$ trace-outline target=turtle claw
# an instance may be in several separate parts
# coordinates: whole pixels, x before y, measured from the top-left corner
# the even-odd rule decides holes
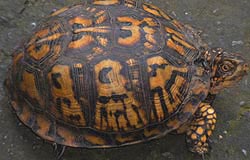
[[[67,147],[56,143],[53,143],[54,151],[56,155],[56,160],[62,160],[62,158],[66,148]]]

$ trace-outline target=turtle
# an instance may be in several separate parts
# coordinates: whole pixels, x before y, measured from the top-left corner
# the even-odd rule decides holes
[[[90,148],[108,148],[126,146],[164,137],[167,133],[180,134],[186,134],[186,142],[189,150],[202,156],[209,151],[209,139],[215,129],[216,119],[216,113],[212,104],[217,94],[225,88],[233,86],[245,76],[249,68],[247,63],[238,53],[230,53],[221,48],[210,48],[200,37],[200,32],[190,26],[180,22],[154,5],[142,1],[132,0],[89,0],[81,3],[63,8],[54,12],[41,22],[30,37],[13,53],[13,61],[9,68],[5,84],[11,105],[19,119],[36,134],[47,141],[64,146]]]

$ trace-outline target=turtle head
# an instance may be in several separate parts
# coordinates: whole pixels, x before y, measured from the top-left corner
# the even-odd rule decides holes
[[[211,88],[210,93],[215,94],[216,94],[224,88],[226,88],[232,86],[242,79],[247,73],[248,69],[249,71],[249,66],[246,62],[239,54],[233,53],[228,53],[224,51],[221,48],[211,49],[211,57],[214,57],[212,61],[211,62]]]

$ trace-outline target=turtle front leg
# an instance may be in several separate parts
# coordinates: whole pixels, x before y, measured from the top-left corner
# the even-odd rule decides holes
[[[186,140],[189,150],[192,152],[199,153],[197,154],[203,155],[208,152],[209,144],[208,145],[209,138],[212,134],[213,131],[215,127],[216,119],[216,115],[215,111],[211,105],[207,103],[201,103],[199,107],[194,116],[194,118],[191,122],[189,127],[186,132]]]

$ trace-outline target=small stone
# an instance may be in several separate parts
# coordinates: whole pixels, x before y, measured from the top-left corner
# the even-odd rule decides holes
[[[219,9],[217,8],[213,10],[213,12],[214,14],[218,12]]]
[[[38,25],[34,22],[31,23],[32,28],[34,28]]]
[[[240,40],[238,41],[232,41],[232,46],[241,45],[245,44],[244,43],[244,42]]]
[[[7,139],[9,137],[6,135],[2,138]]]
[[[175,17],[177,17],[176,13],[173,11],[170,13]]]
[[[241,150],[245,157],[246,155],[247,157],[247,151],[244,149]]]
[[[222,132],[225,134],[229,133],[225,130],[225,131]]]
[[[222,140],[223,138],[223,136],[221,135],[219,135],[219,139]]]
[[[223,22],[220,21],[217,21],[216,24],[219,25]]]
[[[238,104],[241,106],[245,105],[245,101],[242,101]]]

